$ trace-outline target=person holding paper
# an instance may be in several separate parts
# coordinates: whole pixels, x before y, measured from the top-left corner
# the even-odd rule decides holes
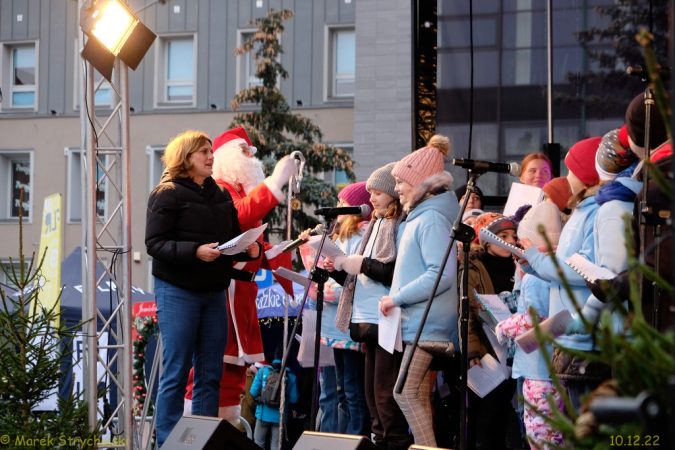
[[[514,285],[515,263],[509,250],[488,243],[480,239],[481,248],[470,252],[468,269],[461,265],[457,279],[462,280],[464,270],[468,270],[469,284],[468,296],[470,301],[468,357],[470,367],[481,364],[481,359],[488,354],[498,359],[497,351],[490,342],[489,335],[494,333],[479,316],[480,304],[473,293],[493,295],[502,293],[511,294]],[[472,391],[469,395],[469,414],[468,441],[480,448],[505,448],[508,419],[509,414],[514,414],[511,405],[511,399],[516,388],[515,380],[507,379],[500,384],[491,392],[481,398]],[[474,227],[480,237],[480,229],[485,228],[509,244],[515,245],[517,238],[516,233],[517,225],[513,220],[500,214],[489,213],[479,216]],[[507,305],[511,312],[515,312],[515,303]],[[507,363],[505,354],[499,362],[503,365]],[[463,295],[462,286],[460,282],[460,295]],[[481,430],[491,430],[489,434]]]
[[[557,391],[551,380],[547,364],[540,350],[527,354],[516,345],[511,378],[518,380],[518,395],[522,394],[525,400],[524,404],[519,402],[519,410],[532,450],[548,448],[547,443],[553,443],[564,448],[564,439],[562,433],[550,425],[543,416],[552,417],[552,407],[563,412],[563,403],[561,393]],[[509,318],[498,323],[495,332],[500,342],[504,343],[519,336],[533,328],[533,321],[530,315],[530,308],[534,308],[540,321],[545,321],[549,314],[550,283],[530,274],[525,274],[522,279],[516,313]],[[518,225],[518,235],[520,239],[528,238],[541,252],[547,253],[547,242],[537,229],[539,225],[544,226],[547,238],[555,248],[558,243],[562,228],[558,209],[553,203],[545,202],[530,209]],[[549,405],[546,395],[553,395],[555,405]],[[548,354],[552,353],[552,346],[548,344]],[[524,413],[520,406],[524,405]]]
[[[329,269],[335,268],[331,275],[344,284],[335,322],[336,329],[345,331],[349,330],[352,340],[366,343],[365,374],[365,397],[372,420],[371,429],[379,448],[406,449],[414,442],[408,432],[408,423],[393,395],[397,375],[400,368],[402,353],[398,351],[389,352],[380,345],[379,336],[380,332],[378,307],[380,298],[388,294],[396,260],[398,236],[404,225],[404,214],[395,189],[395,178],[390,174],[396,163],[391,163],[374,171],[367,180],[366,185],[375,213],[355,254],[325,261]]]
[[[535,187],[541,188],[552,179],[552,164],[548,156],[542,153],[530,153],[524,157],[521,163],[521,169],[520,180],[523,184]]]
[[[551,283],[550,298],[550,316],[554,315],[564,309],[568,310],[574,315],[578,314],[574,303],[582,309],[591,293],[582,276],[565,264],[564,260],[577,253],[594,263],[596,259],[594,238],[595,218],[599,207],[594,197],[598,190],[599,177],[595,167],[595,157],[601,138],[595,137],[580,141],[571,148],[565,158],[565,163],[569,170],[568,179],[573,195],[569,203],[573,213],[562,231],[558,246],[554,255],[548,255],[539,251],[528,238],[524,238],[519,241],[525,250],[523,258],[518,261],[524,271]],[[589,363],[583,358],[570,356],[556,349],[553,358],[559,378],[567,381],[567,389],[573,405],[579,410],[581,403],[581,397],[589,392],[610,375],[606,367],[593,363]],[[592,337],[588,335],[559,336],[556,341],[565,347],[577,350],[590,352],[594,350]],[[559,270],[561,270],[572,291],[573,299],[567,295]],[[558,270],[552,259],[557,258]]]
[[[222,356],[225,350],[227,337],[227,289],[230,283],[233,261],[248,261],[259,257],[261,247],[256,243],[251,244],[244,253],[232,256],[224,256],[214,247],[229,240],[241,233],[236,209],[229,193],[219,188],[212,177],[213,153],[210,138],[201,132],[189,131],[177,136],[169,143],[162,158],[167,168],[160,183],[150,194],[147,211],[145,241],[147,252],[153,259],[152,272],[155,279],[155,292],[158,322],[162,338],[164,367],[159,386],[156,411],[157,417],[156,427],[158,446],[161,446],[183,414],[183,397],[193,359],[200,362],[195,373],[193,415],[218,416],[218,387],[222,372]]]
[[[365,377],[365,355],[362,343],[354,341],[347,333],[336,328],[335,321],[338,309],[338,302],[343,291],[343,287],[332,278],[325,285],[321,337],[322,344],[332,348],[336,366],[326,366],[321,368],[321,393],[319,404],[322,410],[321,431],[327,432],[356,435],[370,435],[370,419],[368,410],[364,383]],[[362,241],[362,237],[370,219],[370,214],[365,217],[358,215],[341,215],[336,218],[337,223],[330,237],[341,251],[348,255],[356,253]],[[372,206],[369,200],[370,195],[366,189],[366,181],[348,185],[338,193],[338,207],[356,206],[366,204]],[[305,252],[306,245],[301,250],[306,269],[312,265],[314,254],[308,259]],[[316,283],[310,290],[310,297],[316,299]],[[306,230],[299,238],[308,238],[310,230]],[[332,269],[332,263],[329,259],[324,264]]]
[[[224,418],[234,425],[238,425],[241,408],[241,393],[245,390],[247,364],[265,360],[255,301],[258,289],[254,276],[261,267],[265,269],[291,268],[291,254],[280,254],[270,259],[264,252],[261,258],[243,263],[236,263],[231,271],[234,281],[229,287],[228,306],[228,337],[224,360],[223,374],[220,384],[219,417]],[[214,140],[213,176],[219,186],[230,194],[234,202],[242,232],[261,226],[262,219],[285,197],[281,189],[295,173],[295,163],[287,155],[278,162],[272,175],[266,178],[262,161],[254,157],[257,150],[244,129],[238,127],[227,131]],[[186,394],[186,407],[188,411],[193,397],[192,380],[189,381]],[[284,280],[280,284],[289,295],[293,295],[291,282]],[[265,252],[273,247],[260,236],[257,241]]]
[[[435,447],[436,441],[433,431],[429,393],[430,373],[429,369],[433,355],[423,349],[458,347],[457,259],[456,248],[451,249],[451,253],[445,266],[440,266],[449,244],[452,225],[460,210],[455,193],[451,190],[452,176],[444,170],[444,159],[451,149],[448,137],[436,135],[431,138],[426,147],[415,151],[398,162],[392,171],[401,203],[408,214],[405,228],[400,238],[390,294],[380,298],[380,311],[385,315],[394,313],[394,308],[400,308],[402,340],[405,344],[404,360],[412,356],[408,377],[402,392],[394,395],[411,428],[416,444]],[[421,324],[426,303],[440,271],[440,282],[426,322],[422,331],[420,344],[413,354],[411,345]]]

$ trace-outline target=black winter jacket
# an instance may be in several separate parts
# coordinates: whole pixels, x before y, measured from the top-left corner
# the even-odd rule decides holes
[[[171,179],[166,173],[160,183],[150,194],[147,212],[145,241],[147,252],[153,259],[152,275],[167,282],[186,289],[198,291],[226,290],[230,283],[233,260],[251,260],[246,253],[233,256],[221,256],[213,262],[205,262],[196,257],[197,248],[202,245],[217,242],[221,244],[228,241],[241,233],[235,206],[229,192],[220,188],[211,176],[205,180],[203,187],[188,178]]]

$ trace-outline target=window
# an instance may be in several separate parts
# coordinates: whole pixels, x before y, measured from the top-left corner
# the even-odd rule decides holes
[[[31,214],[31,202],[32,194],[31,190],[32,170],[32,152],[20,151],[0,151],[0,220],[15,220],[19,218],[20,208],[23,206],[23,215],[25,219],[30,220]],[[21,203],[21,189],[24,188],[23,205]]]
[[[157,77],[157,105],[162,106],[195,106],[195,81],[196,77],[195,42],[194,36],[184,36],[182,37],[160,38],[159,44],[157,70],[164,71]]]
[[[148,177],[149,183],[149,192],[151,192],[159,183],[165,168],[162,158],[165,147],[163,146],[147,146],[146,151],[150,159],[149,164],[149,170],[150,172]]]
[[[325,176],[323,180],[330,181],[332,177],[332,181],[338,191],[352,183],[347,177],[345,172],[340,170],[332,171],[332,176]],[[343,144],[334,144],[334,146],[341,149],[353,158],[353,143],[347,143]]]
[[[84,176],[82,160],[82,153],[80,149],[74,149],[66,148],[65,152],[68,159],[68,182],[67,219],[68,223],[74,223],[81,222],[83,214],[82,206],[83,188],[84,190],[83,182]],[[106,217],[106,182],[105,180],[98,185],[96,195],[96,204],[97,214],[101,217]],[[103,169],[97,164],[97,180],[100,181],[103,177]]]
[[[9,108],[18,109],[35,110],[37,105],[36,97],[37,95],[37,56],[36,45],[33,43],[28,44],[6,45],[2,47],[2,59],[3,75],[2,73],[3,84],[2,88],[8,94],[5,102]]]
[[[96,89],[94,93],[94,100],[95,108],[100,109],[113,109],[113,103],[114,93],[110,84],[97,70],[92,67],[94,75],[94,88]],[[87,64],[78,56],[76,60],[75,85],[74,96],[74,108],[79,110],[80,104],[80,85],[83,81],[83,73]]]
[[[237,90],[240,91],[255,86],[262,86],[262,80],[256,76],[257,64],[255,60],[255,54],[260,48],[260,43],[256,43],[251,51],[242,55],[237,56]],[[242,46],[252,40],[256,30],[240,30],[239,33],[238,46]]]
[[[356,60],[355,51],[356,45],[354,28],[336,27],[328,28],[328,37],[327,42],[329,46],[326,53],[328,58],[327,65],[327,98],[339,99],[342,98],[353,98],[354,94],[355,74],[355,64]]]
[[[0,265],[2,265],[5,270],[0,270],[0,283],[14,289],[18,289],[16,283],[14,283],[14,279],[21,279],[21,269],[20,264],[18,256],[17,258],[12,258],[11,264],[9,259],[0,260]],[[31,259],[26,257],[24,265],[24,270],[27,271],[30,266]]]

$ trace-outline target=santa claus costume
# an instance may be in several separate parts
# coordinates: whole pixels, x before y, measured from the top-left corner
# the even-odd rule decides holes
[[[273,258],[267,258],[264,251],[260,259],[243,263],[235,263],[228,295],[228,337],[224,360],[224,368],[220,386],[219,416],[235,425],[239,424],[241,393],[245,390],[247,364],[265,360],[256,306],[257,286],[255,276],[260,268],[272,270],[282,266],[291,269],[291,253],[282,253]],[[253,156],[256,151],[244,128],[238,127],[224,133],[213,141],[214,157],[213,177],[218,184],[229,191],[236,207],[242,232],[261,225],[262,219],[285,197],[281,189],[295,172],[295,162],[287,156],[278,161],[272,176],[265,178],[263,163]],[[192,372],[186,392],[186,413],[190,413],[192,394]],[[280,280],[284,289],[292,295],[292,285],[285,280]],[[262,234],[258,240],[263,246],[265,252],[274,246],[263,241]]]

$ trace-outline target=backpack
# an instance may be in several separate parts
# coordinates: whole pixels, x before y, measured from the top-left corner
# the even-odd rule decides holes
[[[259,399],[260,403],[274,409],[280,408],[281,385],[273,397],[273,393],[275,386],[279,381],[280,374],[273,367],[269,367],[269,371],[266,377]],[[288,382],[288,377],[286,377],[286,382]]]

